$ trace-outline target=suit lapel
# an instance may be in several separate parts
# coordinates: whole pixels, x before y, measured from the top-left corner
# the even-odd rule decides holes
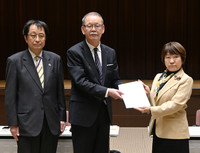
[[[166,92],[172,88],[173,86],[177,84],[180,79],[177,78],[181,78],[184,73],[183,69],[181,69],[178,73],[173,76],[165,85],[159,92],[157,99],[158,102],[160,98],[165,92]]]
[[[50,56],[47,56],[49,55],[45,52],[47,51],[43,51],[43,63],[44,77],[44,89],[45,89],[48,83],[49,77],[50,76],[51,68],[53,65],[52,61],[51,60]]]
[[[158,73],[154,79],[151,89],[150,95],[151,99],[151,103],[154,107],[155,105],[154,97],[156,85],[158,81],[158,80],[162,74],[160,73],[159,75]]]
[[[106,61],[107,57],[107,53],[104,47],[101,45],[101,49],[102,59],[102,76],[103,74],[102,78],[103,80],[102,79],[103,84],[104,84],[106,72],[107,66],[107,59]]]
[[[101,84],[99,77],[99,74],[94,60],[91,52],[88,46],[84,40],[83,43],[83,53],[81,54],[83,54],[85,58],[88,62],[94,72],[96,76],[97,79],[98,77],[97,82],[99,82]]]
[[[23,64],[26,68],[33,80],[42,91],[42,87],[39,79],[38,74],[36,70],[35,65],[31,56],[28,50],[26,50],[24,55],[23,58]]]

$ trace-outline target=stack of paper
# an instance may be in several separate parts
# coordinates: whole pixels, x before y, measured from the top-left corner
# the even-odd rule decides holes
[[[126,108],[135,108],[147,106],[150,106],[150,104],[145,92],[143,85],[141,81],[133,81],[135,82],[131,82],[122,84],[119,85],[119,90],[123,92],[125,94],[123,95],[122,96],[122,97],[124,101]]]

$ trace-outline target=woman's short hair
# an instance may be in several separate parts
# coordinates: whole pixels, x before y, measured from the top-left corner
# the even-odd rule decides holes
[[[165,44],[162,49],[161,56],[161,60],[164,64],[165,62],[164,60],[167,53],[172,54],[176,54],[181,56],[182,62],[184,65],[186,58],[186,51],[185,49],[180,43],[176,42],[169,42]]]

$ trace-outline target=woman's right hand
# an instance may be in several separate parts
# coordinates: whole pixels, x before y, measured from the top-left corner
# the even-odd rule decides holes
[[[145,90],[145,91],[148,97],[149,93],[150,95],[150,90],[149,86],[148,86],[145,84],[140,80],[137,81],[141,81]]]

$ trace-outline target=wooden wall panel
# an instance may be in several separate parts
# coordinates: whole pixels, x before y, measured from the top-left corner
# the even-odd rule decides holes
[[[191,0],[193,1],[188,1],[188,15],[187,13],[188,18],[188,22],[187,29],[188,33],[187,34],[188,40],[187,42],[188,52],[187,67],[188,73],[195,78],[199,78],[200,76],[199,71],[200,73],[200,49],[198,43],[199,45],[200,39],[200,5],[200,1],[196,0]]]
[[[0,125],[7,125],[8,122],[7,121],[5,109],[4,100],[5,92],[4,88],[0,88]]]
[[[186,72],[195,79],[200,79],[199,69],[200,61],[200,53],[199,49],[200,35],[200,0],[124,0],[100,0],[61,0],[57,1],[49,0],[36,0],[32,1],[18,0],[13,0],[12,2],[5,0],[1,0],[0,3],[0,43],[1,47],[0,80],[5,80],[5,69],[7,57],[14,53],[25,49],[26,47],[22,34],[22,29],[26,21],[30,19],[36,19],[43,20],[49,25],[50,33],[45,48],[53,51],[60,55],[63,60],[65,79],[70,79],[66,66],[66,50],[73,45],[84,39],[84,38],[80,30],[81,20],[84,14],[91,11],[96,11],[102,14],[105,22],[106,30],[102,38],[102,42],[116,49],[120,71],[120,75],[122,79],[153,79],[156,73],[163,71],[164,67],[160,60],[160,52],[162,47],[166,42],[173,41],[179,41],[187,49],[187,60],[184,67]]]

